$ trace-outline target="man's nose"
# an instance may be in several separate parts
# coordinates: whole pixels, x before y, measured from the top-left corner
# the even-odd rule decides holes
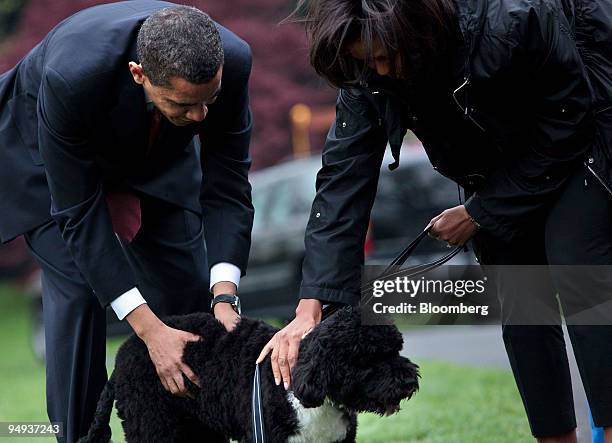
[[[206,105],[202,104],[197,106],[192,109],[190,109],[186,115],[186,118],[192,121],[199,122],[205,119],[206,115],[207,115],[208,109]]]
[[[388,62],[386,61],[374,61],[375,67],[376,72],[381,76],[386,76],[390,74],[390,67]]]

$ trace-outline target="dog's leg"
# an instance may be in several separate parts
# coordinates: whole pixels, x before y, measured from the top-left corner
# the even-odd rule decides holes
[[[207,427],[200,422],[195,420],[187,422],[181,422],[178,428],[181,430],[177,436],[177,442],[186,443],[229,443],[229,438],[222,435]]]
[[[353,413],[348,413],[347,417],[349,421],[349,424],[346,437],[342,441],[337,443],[356,443],[357,423],[357,414]]]
[[[143,397],[133,396],[129,403],[117,402],[117,406],[118,414],[122,421],[125,437],[127,443],[177,443],[181,442],[180,438],[181,426],[180,419],[173,414],[173,410],[162,402],[155,403],[149,402],[148,403],[142,402]]]

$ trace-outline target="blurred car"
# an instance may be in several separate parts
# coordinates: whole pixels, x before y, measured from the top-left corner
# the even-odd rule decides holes
[[[291,161],[252,173],[249,177],[253,187],[253,203],[255,207],[255,215],[247,276],[240,281],[240,294],[243,310],[246,315],[269,318],[291,319],[294,315],[301,276],[301,266],[304,255],[304,234],[315,193],[316,174],[322,165],[320,156]],[[458,186],[435,171],[420,146],[410,146],[403,149],[400,165],[394,172],[386,167],[392,160],[390,155],[385,155],[379,181],[378,190],[371,216],[370,226],[365,245],[366,265],[386,265],[425,228],[430,220],[444,210],[459,204]],[[444,243],[431,239],[425,239],[406,265],[420,264],[432,261],[449,252]],[[475,264],[471,254],[458,254],[449,264]]]

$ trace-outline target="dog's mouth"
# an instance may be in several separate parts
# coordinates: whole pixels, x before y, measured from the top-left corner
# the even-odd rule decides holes
[[[389,416],[394,414],[400,411],[400,405],[398,404],[393,405],[387,406],[386,410],[385,411],[384,416]]]

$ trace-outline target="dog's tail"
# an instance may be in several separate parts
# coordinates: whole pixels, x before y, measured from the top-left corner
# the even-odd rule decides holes
[[[92,424],[87,435],[79,439],[77,443],[108,443],[111,437],[111,430],[109,424],[115,398],[114,381],[114,372],[107,382],[100,396]]]

